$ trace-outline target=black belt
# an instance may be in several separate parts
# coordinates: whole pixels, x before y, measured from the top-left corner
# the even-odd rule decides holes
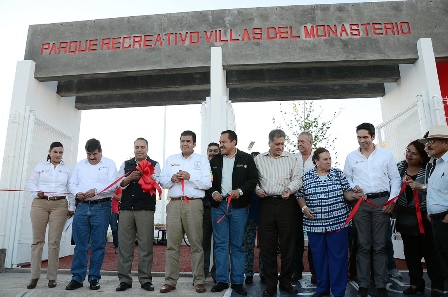
[[[180,200],[193,200],[202,199],[204,198],[200,198],[186,197],[173,197],[169,199],[175,201]]]
[[[291,195],[287,198],[286,199],[281,195],[271,195],[269,196],[264,196],[266,197],[262,199],[264,199],[269,198],[267,199],[280,200],[285,200],[289,199],[292,195]]]
[[[105,198],[93,200],[82,200],[76,199],[78,203],[85,203],[92,204],[96,204],[108,201],[111,201],[111,198],[109,197],[107,197]]]
[[[434,214],[430,214],[430,217],[432,221],[442,221],[448,213],[448,211],[445,211],[445,212]]]
[[[379,198],[387,196],[391,195],[390,194],[388,191],[384,191],[382,192],[374,193],[370,193],[366,194],[366,197],[369,199]]]
[[[38,196],[38,199],[42,199],[54,201],[59,200],[65,199],[67,197],[65,196],[48,196],[44,195],[44,196],[40,198]]]

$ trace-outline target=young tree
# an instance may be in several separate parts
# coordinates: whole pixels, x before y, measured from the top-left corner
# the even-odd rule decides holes
[[[304,131],[310,132],[313,136],[313,150],[319,147],[324,147],[332,152],[332,157],[334,161],[334,166],[338,165],[337,158],[337,151],[334,147],[334,142],[336,138],[331,137],[329,130],[334,119],[341,113],[342,109],[336,110],[328,120],[322,119],[322,109],[318,112],[315,110],[314,101],[295,101],[297,102],[280,103],[280,107],[281,121],[277,121],[275,117],[272,118],[273,123],[279,128],[285,131],[286,135],[285,143],[287,148],[290,152],[297,153],[297,140],[300,133]]]

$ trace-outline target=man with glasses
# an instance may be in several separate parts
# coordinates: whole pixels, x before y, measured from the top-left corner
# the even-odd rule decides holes
[[[437,159],[435,168],[428,180],[427,189],[427,209],[429,218],[432,226],[435,243],[439,258],[446,276],[448,275],[448,192],[448,126],[444,125],[432,126],[428,134],[427,138],[421,141],[426,142],[428,151],[431,151],[431,156]],[[431,297],[443,296],[443,292],[431,291]]]

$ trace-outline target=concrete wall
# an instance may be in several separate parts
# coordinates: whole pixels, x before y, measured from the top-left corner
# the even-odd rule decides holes
[[[5,148],[0,187],[12,189],[26,189],[29,177],[35,165],[46,160],[48,149],[52,141],[61,141],[65,147],[64,159],[66,163],[73,166],[76,162],[81,116],[81,112],[74,108],[74,98],[62,98],[56,95],[56,83],[42,83],[34,79],[35,63],[31,61],[22,61],[17,63],[16,73],[11,104]],[[0,248],[6,248],[6,268],[13,267],[18,263],[29,262],[32,239],[32,233],[29,213],[32,200],[31,195],[26,192],[0,192],[0,216],[5,224],[0,224]],[[67,247],[61,245],[61,255],[67,254],[70,249],[70,237]]]
[[[210,67],[209,47],[222,46],[224,70],[253,67],[277,67],[298,64],[303,65],[351,65],[413,63],[418,57],[415,44],[419,38],[433,38],[436,57],[448,57],[448,25],[446,18],[447,0],[410,0],[401,2],[385,2],[321,5],[306,5],[188,12],[172,14],[141,16],[52,24],[34,25],[29,28],[25,59],[37,62],[35,77],[42,81],[67,79],[78,77],[97,77],[129,75],[129,71],[136,74],[163,73],[206,70]],[[333,34],[329,29],[338,31]]]

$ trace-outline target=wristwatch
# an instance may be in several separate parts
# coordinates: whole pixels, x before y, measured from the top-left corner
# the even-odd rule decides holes
[[[241,197],[243,195],[243,191],[242,190],[238,188],[238,190]]]

